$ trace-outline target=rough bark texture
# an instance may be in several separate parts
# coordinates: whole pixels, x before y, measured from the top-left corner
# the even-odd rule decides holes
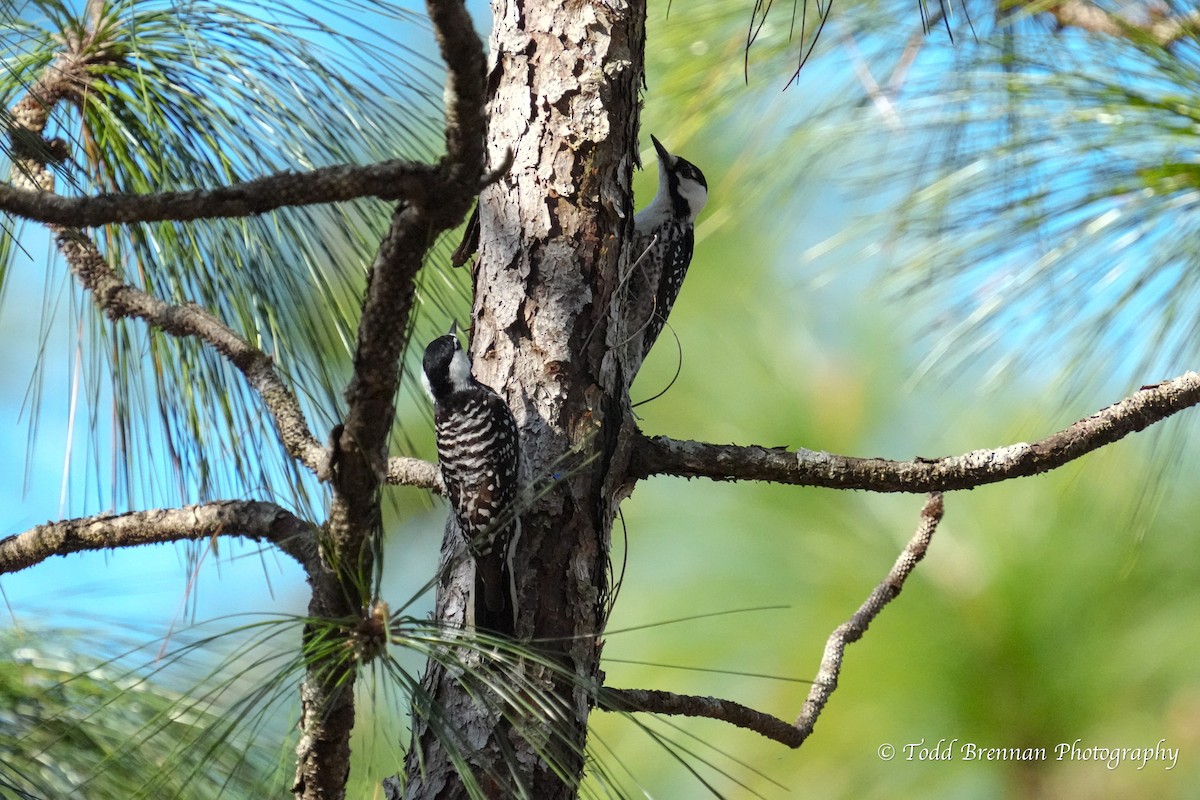
[[[518,593],[518,637],[532,641],[562,673],[526,661],[522,678],[552,690],[564,711],[555,736],[524,723],[518,731],[469,695],[460,678],[434,665],[424,683],[436,707],[445,711],[485,796],[509,796],[517,783],[535,798],[574,798],[583,766],[582,750],[599,670],[613,506],[609,489],[624,471],[620,432],[629,432],[627,401],[618,374],[604,365],[610,298],[632,227],[631,178],[638,123],[637,95],[642,78],[645,9],[642,3],[608,5],[570,0],[495,0],[490,72],[488,154],[493,168],[513,149],[513,166],[503,179],[481,193],[479,253],[471,349],[477,378],[506,395],[522,430],[523,473],[528,491],[522,514],[522,535],[513,560]],[[407,798],[457,798],[469,795],[429,721],[418,719],[408,766]],[[437,602],[440,621],[452,625],[461,622],[465,562],[455,566],[453,544],[443,554],[448,573]]]

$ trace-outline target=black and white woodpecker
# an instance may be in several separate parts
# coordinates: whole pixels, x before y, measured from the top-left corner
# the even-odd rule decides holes
[[[634,277],[635,285],[644,280],[653,294],[650,316],[644,327],[642,356],[648,353],[662,329],[679,292],[693,255],[695,221],[707,202],[707,183],[701,170],[686,159],[673,155],[652,135],[651,140],[657,152],[659,169],[659,183],[657,193],[648,205],[635,215],[635,244],[634,257],[640,260],[634,270],[645,278]]]
[[[475,625],[479,629],[512,636],[515,628],[515,592],[512,578],[510,549],[519,535],[519,519],[516,506],[519,487],[519,442],[517,425],[507,404],[496,392],[473,378],[469,356],[462,348],[453,325],[449,333],[432,341],[424,351],[423,366],[425,381],[434,402],[434,415],[439,464],[453,514],[476,566],[474,593]]]

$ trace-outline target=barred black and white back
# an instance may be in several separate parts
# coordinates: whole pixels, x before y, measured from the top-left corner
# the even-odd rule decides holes
[[[423,365],[426,383],[434,400],[434,414],[439,462],[450,505],[476,565],[475,608],[476,627],[511,636],[515,625],[515,597],[510,565],[511,547],[520,531],[516,503],[519,492],[519,437],[517,425],[505,401],[493,390],[477,381],[471,374],[469,358],[452,332],[431,342],[425,352]]]
[[[680,291],[693,255],[695,220],[707,203],[707,182],[701,170],[687,160],[669,153],[655,137],[650,136],[658,155],[659,183],[657,194],[646,207],[635,215],[636,236],[634,254],[639,260],[630,282],[633,292],[645,291],[652,296],[650,312],[642,333],[642,358],[648,353],[661,331]]]

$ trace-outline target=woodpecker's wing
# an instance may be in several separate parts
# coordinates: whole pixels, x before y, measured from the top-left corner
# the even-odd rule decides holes
[[[514,514],[513,503],[517,495],[518,471],[518,437],[517,426],[507,405],[499,396],[481,385],[471,391],[456,393],[437,409],[436,417],[439,458],[450,502],[460,527],[472,546],[473,553],[486,552],[500,528],[509,527]]]
[[[654,308],[643,337],[643,356],[648,353],[664,327],[668,316],[678,296],[693,254],[694,244],[694,230],[690,224],[682,226],[681,230],[665,235],[661,235],[662,257],[662,266],[654,302]]]

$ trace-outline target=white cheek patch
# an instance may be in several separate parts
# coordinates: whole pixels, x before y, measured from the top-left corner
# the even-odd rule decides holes
[[[681,196],[687,201],[691,214],[691,221],[695,221],[696,218],[706,205],[707,199],[707,191],[704,186],[696,182],[685,179],[680,182],[679,190]]]
[[[449,370],[449,378],[452,389],[456,391],[462,391],[469,387],[471,382],[471,367],[470,360],[465,351],[458,350],[454,353]]]

